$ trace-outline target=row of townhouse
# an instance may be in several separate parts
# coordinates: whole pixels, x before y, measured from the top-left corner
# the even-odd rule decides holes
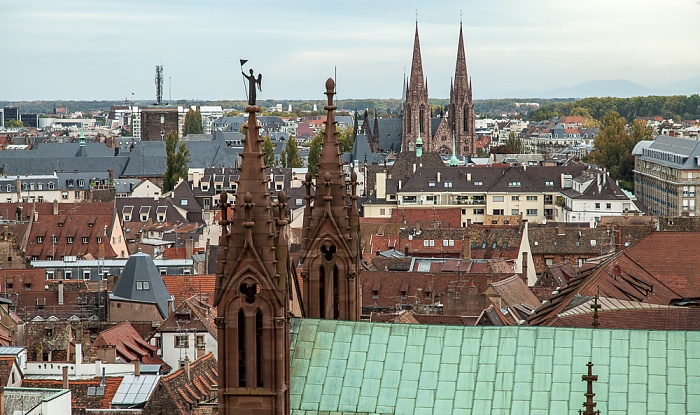
[[[375,190],[363,206],[364,218],[390,218],[393,210],[431,207],[436,209],[461,208],[461,224],[464,228],[470,224],[482,224],[487,216],[519,216],[533,223],[546,223],[549,219],[561,222],[598,222],[602,216],[616,216],[639,211],[634,203],[608,176],[607,172],[584,164],[551,167],[538,166],[463,168],[435,167],[418,167],[408,179],[393,179],[390,171],[377,173]]]
[[[0,201],[7,203],[17,203],[50,202],[57,201],[61,203],[70,203],[103,198],[101,194],[114,188],[113,178],[108,171],[85,173],[77,172],[55,172],[51,174],[37,175],[8,175],[0,177]]]

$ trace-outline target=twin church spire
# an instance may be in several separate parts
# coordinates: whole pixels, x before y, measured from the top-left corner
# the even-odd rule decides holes
[[[475,115],[473,106],[471,81],[468,76],[463,37],[462,23],[460,23],[457,57],[454,78],[451,83],[450,94],[450,102],[447,112],[447,117],[440,121],[431,120],[427,80],[423,74],[422,61],[417,22],[415,34],[410,77],[404,91],[404,102],[402,127],[402,151],[414,151],[419,131],[423,142],[423,151],[447,154],[452,153],[452,135],[455,139],[455,149],[457,155],[469,155],[474,154],[475,135],[474,124]],[[439,123],[436,129],[432,129],[432,122]]]

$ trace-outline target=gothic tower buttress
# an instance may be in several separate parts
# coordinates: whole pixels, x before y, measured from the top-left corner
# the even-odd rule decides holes
[[[259,106],[249,105],[247,127],[233,214],[229,219],[230,206],[226,192],[222,191],[220,199],[222,234],[220,238],[216,270],[217,278],[214,304],[217,308],[216,322],[218,333],[219,415],[284,415],[289,413],[290,332],[288,315],[289,307],[289,291],[294,272],[289,260],[288,242],[285,236],[285,194],[281,192],[275,205],[270,198],[256,113],[260,111]]]
[[[327,115],[318,172],[315,178],[315,193],[311,195],[313,176],[308,172],[305,180],[306,192],[306,204],[304,214],[302,237],[302,256],[303,298],[304,308],[307,317],[316,318],[350,320],[359,320],[360,311],[359,280],[358,272],[360,251],[359,220],[356,189],[357,179],[355,172],[351,173],[350,182],[346,181],[344,170],[341,160],[334,114],[336,107],[333,103],[335,83],[330,77],[326,82],[326,93],[329,102],[325,107]],[[352,192],[348,196],[348,186]]]

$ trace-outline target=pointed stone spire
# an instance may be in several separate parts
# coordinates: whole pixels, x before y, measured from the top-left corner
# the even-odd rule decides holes
[[[430,106],[428,102],[428,82],[423,73],[418,26],[416,21],[413,53],[410,76],[406,90],[406,96],[402,118],[402,150],[414,151],[415,142],[419,132],[421,133],[425,149],[432,152],[431,141],[430,114]]]
[[[409,84],[413,85],[420,84],[424,83],[424,76],[422,66],[422,62],[420,44],[418,28],[418,23],[416,22],[414,41],[413,53],[412,58],[412,63],[410,75]]]
[[[460,26],[455,74],[450,93],[450,102],[448,115],[449,125],[455,135],[456,147],[456,153],[462,155],[470,155],[474,153],[474,148],[476,137],[474,126],[475,120],[474,107],[472,99],[471,82],[467,70],[466,56],[463,37],[463,29],[461,21]]]
[[[222,210],[222,237],[225,248],[224,266],[221,277],[221,288],[225,289],[226,281],[237,268],[244,251],[251,250],[254,257],[258,258],[262,274],[270,278],[276,273],[275,258],[276,241],[274,237],[276,233],[268,185],[269,178],[267,177],[258,124],[256,114],[260,108],[256,106],[249,106],[245,108],[248,113],[248,120],[244,125],[246,136],[244,140],[244,147],[241,156],[242,160],[239,170],[240,174],[238,183],[233,216],[229,221],[226,217],[226,210],[229,206],[224,192],[222,192],[220,206]]]
[[[270,199],[266,170],[256,114],[261,109],[257,106],[247,106],[248,119],[244,126],[246,130],[233,213],[229,220],[229,199],[225,190],[220,197],[221,219],[219,223],[222,227],[216,272],[217,276],[214,304],[217,308],[216,326],[219,341],[218,354],[219,391],[218,398],[220,415],[236,415],[242,413],[273,415],[284,413],[289,401],[290,339],[289,321],[291,284],[296,280],[289,258],[289,247],[286,230],[286,196],[282,190],[278,196],[278,202],[274,206]],[[248,398],[252,395],[258,396],[254,402]]]
[[[460,28],[458,45],[456,66],[455,73],[454,84],[454,88],[458,88],[457,93],[464,93],[468,92],[459,90],[468,86],[468,81],[469,79],[467,69],[466,58],[464,46],[463,35],[463,30],[461,22],[460,24]]]
[[[307,317],[358,320],[360,315],[358,274],[359,268],[359,216],[357,210],[356,194],[357,174],[353,171],[350,183],[352,194],[348,205],[347,183],[340,157],[334,113],[337,107],[333,104],[334,88],[334,80],[330,78],[326,82],[326,93],[328,100],[326,107],[327,115],[324,139],[322,145],[318,173],[315,179],[316,185],[315,193],[311,195],[311,174],[307,174],[305,182],[307,200],[304,212],[302,236],[303,255],[300,259],[302,266],[304,312]]]

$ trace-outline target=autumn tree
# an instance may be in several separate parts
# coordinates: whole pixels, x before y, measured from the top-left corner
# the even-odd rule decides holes
[[[180,178],[187,179],[188,169],[188,164],[190,160],[190,154],[189,150],[184,142],[179,142],[177,133],[169,132],[166,137],[166,162],[167,164],[166,171],[163,177],[163,193],[171,191],[178,182]]]
[[[266,166],[271,168],[274,167],[275,158],[274,153],[274,147],[269,136],[264,136],[262,144],[262,150],[264,154],[264,163]]]
[[[290,136],[288,140],[287,140],[285,152],[286,158],[285,162],[287,167],[292,168],[297,168],[302,167],[302,161],[299,152],[296,140],[294,136]]]

